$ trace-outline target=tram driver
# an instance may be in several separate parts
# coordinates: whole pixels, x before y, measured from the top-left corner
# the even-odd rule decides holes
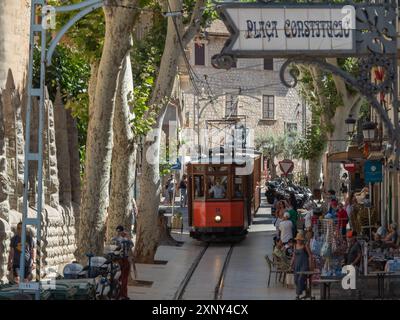
[[[221,183],[221,178],[217,177],[215,179],[215,185],[214,185],[210,188],[209,193],[211,197],[217,199],[221,199],[225,198],[226,191],[224,186]]]

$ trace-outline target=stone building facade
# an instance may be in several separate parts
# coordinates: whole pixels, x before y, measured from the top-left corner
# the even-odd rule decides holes
[[[45,105],[45,114],[43,136],[43,143],[44,147],[43,162],[44,209],[42,213],[42,235],[41,250],[42,266],[60,268],[65,264],[73,261],[76,248],[76,228],[79,215],[79,207],[80,195],[71,193],[74,188],[72,181],[76,181],[76,174],[79,182],[79,159],[73,153],[78,152],[77,143],[78,136],[75,121],[67,110],[63,106],[60,93],[58,93],[54,104],[47,98]],[[0,280],[7,282],[8,278],[7,265],[10,240],[14,233],[17,223],[22,220],[22,206],[25,142],[25,125],[26,113],[24,100],[15,85],[12,73],[9,69],[5,88],[0,91],[0,253]],[[28,217],[36,216],[37,199],[35,195],[37,188],[37,169],[31,165],[29,176],[29,208]],[[37,152],[38,132],[38,122],[31,121],[31,152]],[[38,102],[34,100],[32,106],[32,118],[37,120]],[[36,229],[31,227],[31,231],[34,237]]]
[[[29,35],[30,13],[30,0],[20,0],[16,1],[4,0],[0,0],[0,88],[4,88],[7,80],[8,69],[12,70],[16,87],[22,89],[27,76],[27,68],[29,55]]]
[[[190,129],[205,128],[207,120],[214,120],[239,116],[251,132],[247,145],[254,146],[252,140],[259,136],[280,136],[290,131],[294,131],[301,135],[310,116],[310,112],[305,107],[296,90],[287,88],[280,81],[279,72],[283,59],[238,59],[236,66],[228,71],[215,69],[211,64],[211,57],[220,52],[229,34],[222,21],[215,21],[205,32],[190,43],[187,49],[188,60],[194,75],[191,80],[186,70],[186,65],[182,62],[180,68],[181,106],[184,128]],[[207,137],[203,137],[201,132],[199,141],[196,132],[189,137],[187,133],[184,139],[192,141],[189,145],[204,144],[207,139],[209,146],[211,138],[218,143],[226,140],[226,131],[220,130],[212,131],[209,123]],[[295,161],[295,171],[299,172],[303,169],[301,162]],[[276,164],[279,159],[274,159]],[[197,89],[193,87],[193,81]]]
[[[22,218],[24,171],[26,107],[26,85],[29,53],[30,0],[0,0],[0,190],[0,280],[7,283],[9,274],[7,268],[10,240],[14,233],[16,225]],[[64,106],[59,92],[54,102],[46,98],[43,137],[43,169],[44,205],[42,215],[42,240],[41,244],[42,272],[46,272],[46,267],[62,268],[64,264],[73,261],[76,248],[76,233],[79,217],[80,189],[80,169],[77,124]],[[37,187],[37,169],[30,163],[29,186],[29,209],[28,216],[32,217],[36,215],[35,209],[37,201],[35,194]],[[38,100],[32,100],[31,141],[31,152],[37,152],[38,142]],[[34,237],[36,231],[33,227],[31,231]]]

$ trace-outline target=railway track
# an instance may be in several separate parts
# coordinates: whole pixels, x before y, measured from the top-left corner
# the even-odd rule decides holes
[[[181,283],[174,296],[174,300],[214,299],[215,300],[221,300],[224,286],[226,273],[234,247],[234,243],[229,246],[224,246],[213,244],[206,244],[200,252],[192,264]]]

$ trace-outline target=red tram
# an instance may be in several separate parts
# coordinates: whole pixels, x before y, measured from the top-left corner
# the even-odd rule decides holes
[[[240,241],[246,236],[248,227],[252,224],[253,218],[260,205],[261,165],[261,154],[254,151],[242,150],[242,152],[228,157],[221,155],[211,155],[207,158],[200,158],[187,164],[188,184],[188,204],[189,226],[191,227],[190,236],[201,241]]]

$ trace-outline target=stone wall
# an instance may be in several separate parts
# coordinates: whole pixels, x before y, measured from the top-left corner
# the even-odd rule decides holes
[[[45,114],[43,136],[44,156],[43,166],[44,206],[42,214],[42,240],[41,245],[42,271],[46,271],[44,267],[54,267],[60,269],[66,264],[73,261],[76,248],[76,221],[79,216],[79,198],[80,182],[76,175],[76,168],[79,168],[79,152],[78,147],[71,151],[71,146],[78,146],[77,136],[76,127],[73,119],[67,116],[68,112],[64,108],[60,94],[58,92],[55,106],[47,99],[45,105]],[[5,88],[0,91],[0,280],[7,280],[7,265],[9,246],[9,242],[17,223],[22,220],[22,202],[24,163],[24,139],[25,127],[23,121],[26,117],[25,107],[22,101],[20,92],[16,89],[11,71],[9,71]],[[37,201],[34,196],[37,189],[37,168],[31,163],[29,181],[30,205],[28,216],[34,217],[36,213],[34,209]],[[32,104],[33,108],[31,127],[31,152],[37,152],[38,108],[38,103],[35,99]],[[71,196],[74,189],[78,189],[78,194]],[[32,227],[32,232],[35,237],[36,230]]]
[[[13,70],[16,87],[22,90],[26,79],[29,53],[29,35],[30,13],[30,0],[0,0],[0,88],[4,88],[7,80],[7,73],[9,69]]]

